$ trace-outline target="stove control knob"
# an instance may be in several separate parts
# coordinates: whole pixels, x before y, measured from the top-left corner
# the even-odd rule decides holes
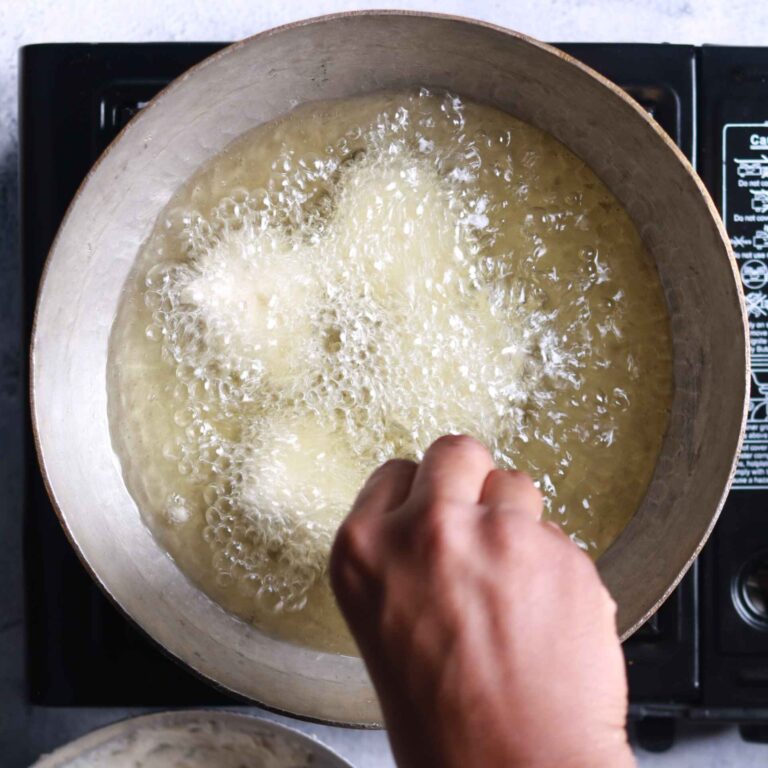
[[[748,561],[741,570],[734,584],[734,592],[733,596],[736,607],[742,618],[755,628],[768,631],[768,553],[764,553],[759,556]]]

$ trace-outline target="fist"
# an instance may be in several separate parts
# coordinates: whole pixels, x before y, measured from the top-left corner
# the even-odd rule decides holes
[[[404,460],[389,461],[371,475],[338,533],[331,555],[330,578],[340,607],[357,642],[379,697],[395,756],[401,768],[532,767],[617,767],[635,765],[626,738],[627,691],[623,659],[615,625],[615,606],[590,559],[553,523],[542,522],[542,496],[527,474],[498,470],[484,445],[466,436],[445,436],[429,447],[420,465]]]

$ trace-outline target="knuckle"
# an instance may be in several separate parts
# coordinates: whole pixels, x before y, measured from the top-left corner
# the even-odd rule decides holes
[[[347,521],[341,525],[337,533],[331,549],[330,560],[329,564],[332,576],[342,570],[346,572],[349,565],[356,567],[370,564],[371,534],[366,526],[357,521]]]
[[[357,531],[358,526],[354,522],[346,521],[338,529],[332,547],[332,557],[336,558],[340,557],[344,558],[356,546],[359,535]]]
[[[537,539],[535,526],[532,522],[525,519],[516,514],[511,514],[503,508],[496,508],[489,511],[484,518],[487,537],[493,546],[516,560],[523,560],[530,557],[536,557],[541,548],[541,542]]]
[[[518,508],[534,517],[540,516],[543,506],[543,496],[533,480],[528,474],[519,471],[495,469],[489,473],[484,485],[484,497],[490,500],[492,505],[507,506],[513,506]]]
[[[529,474],[523,471],[522,470],[511,470],[506,470],[506,475],[522,488],[531,489],[539,493],[539,491],[532,478]],[[495,470],[498,471],[505,471],[503,470]]]
[[[483,444],[478,440],[466,434],[448,434],[442,436],[435,440],[431,447],[437,450],[444,450],[459,451],[467,453],[477,452],[481,452],[485,453],[487,450]]]
[[[611,617],[615,617],[618,610],[618,605],[609,591],[598,577],[599,586],[598,593],[598,598],[605,612]]]
[[[415,466],[413,461],[401,458],[391,458],[382,464],[382,469],[393,470],[409,470]]]
[[[599,587],[601,593],[604,589],[594,563],[587,553],[567,539],[562,542],[569,547],[568,562],[570,572],[575,583],[579,583],[585,587]]]
[[[514,471],[514,478],[520,489],[526,493],[530,499],[535,500],[540,503],[543,501],[543,495],[540,488],[536,484],[532,477],[526,473],[517,471]]]
[[[514,515],[508,513],[506,509],[502,507],[494,507],[486,513],[484,520],[486,527],[493,537],[505,543],[514,541],[517,537],[519,522]]]
[[[377,477],[382,475],[399,474],[411,470],[411,468],[415,466],[413,462],[405,459],[397,458],[390,458],[382,464],[373,472],[372,476]]]
[[[573,543],[560,525],[556,520],[548,519],[550,520],[541,521],[547,531],[552,533],[557,540],[563,542],[569,541],[567,542]]]
[[[338,600],[341,605],[349,603],[359,594],[361,583],[360,575],[356,568],[352,567],[348,561],[339,559],[331,558],[329,565],[329,576],[331,587]]]
[[[510,470],[508,474],[512,489],[521,501],[527,504],[532,504],[541,505],[543,502],[543,496],[540,489],[536,484],[531,476],[524,472],[516,470]]]
[[[328,564],[328,575],[330,584],[339,604],[343,609],[357,605],[377,586],[377,574],[375,566],[367,552],[359,546],[359,541],[354,533],[351,534],[346,530],[334,541]]]
[[[451,503],[439,500],[435,500],[426,505],[422,517],[420,529],[421,544],[425,553],[432,558],[439,557],[455,550],[459,537],[454,512],[456,511]]]

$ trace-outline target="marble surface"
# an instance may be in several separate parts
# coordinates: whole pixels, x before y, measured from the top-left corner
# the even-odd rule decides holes
[[[19,337],[6,329],[18,325],[21,295],[16,212],[18,200],[16,105],[17,47],[27,43],[72,41],[233,40],[288,21],[334,11],[380,6],[429,10],[472,16],[508,26],[543,39],[563,41],[628,41],[768,45],[768,4],[762,0],[656,0],[539,0],[535,3],[508,3],[501,0],[453,0],[410,2],[316,0],[254,3],[249,0],[133,0],[129,3],[116,0],[0,0],[0,451],[0,486],[4,491],[0,514],[0,763],[6,768],[28,766],[37,755],[89,730],[144,710],[42,708],[29,706],[24,699],[21,549],[21,486],[24,459],[19,449],[23,427],[22,351]],[[743,743],[733,728],[687,724],[681,727],[676,745],[667,753],[654,755],[638,750],[638,763],[645,768],[718,768],[763,766],[768,764],[768,747]],[[393,763],[384,732],[356,731],[302,723],[301,727],[344,755],[357,768],[392,768]],[[258,713],[256,708],[238,709]]]

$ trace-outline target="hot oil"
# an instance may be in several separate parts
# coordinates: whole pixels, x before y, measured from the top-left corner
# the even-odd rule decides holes
[[[346,652],[353,649],[327,585],[327,556],[334,534],[367,474],[392,456],[419,459],[430,442],[445,432],[469,432],[490,447],[499,466],[526,470],[541,484],[549,515],[595,558],[606,549],[636,510],[649,483],[666,427],[671,396],[671,344],[663,295],[654,266],[624,209],[590,170],[552,137],[491,107],[423,91],[308,105],[244,136],[195,175],[172,200],[140,254],[113,328],[108,383],[113,437],[127,483],[152,531],[188,576],[223,606],[269,632],[313,647]]]

